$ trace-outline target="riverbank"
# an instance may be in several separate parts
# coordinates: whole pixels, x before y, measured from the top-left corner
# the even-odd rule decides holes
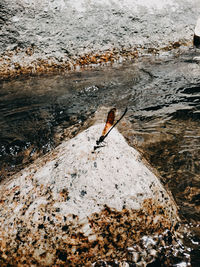
[[[145,0],[141,1],[136,0],[132,1],[128,0],[122,2],[117,0],[113,1],[96,1],[92,2],[87,0],[63,2],[63,0],[55,1],[40,1],[40,6],[30,1],[16,1],[4,0],[0,5],[2,33],[0,37],[0,79],[15,77],[24,74],[34,74],[54,72],[60,72],[77,69],[83,66],[93,66],[132,59],[148,54],[158,54],[176,49],[178,54],[179,48],[192,45],[192,38],[200,4],[198,0],[189,1],[169,0],[164,3],[160,0],[150,2]]]

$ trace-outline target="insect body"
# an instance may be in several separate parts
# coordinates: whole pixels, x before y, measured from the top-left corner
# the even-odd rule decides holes
[[[98,149],[96,148],[102,147],[99,145],[103,142],[110,132],[119,122],[125,115],[128,109],[127,106],[124,112],[120,118],[114,123],[115,117],[116,108],[111,109],[108,114],[105,127],[104,128],[101,136],[100,137],[96,142],[97,146],[94,146],[94,150]]]
[[[113,125],[115,118],[116,108],[112,108],[109,112],[107,118],[105,126],[102,132],[102,134],[100,138],[98,138],[100,139],[96,141],[96,144],[99,145],[100,143],[104,141],[105,137],[109,130]]]

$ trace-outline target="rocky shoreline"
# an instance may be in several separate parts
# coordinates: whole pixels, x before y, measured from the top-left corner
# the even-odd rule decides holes
[[[158,54],[176,49],[179,54],[179,48],[186,46],[191,46],[194,29],[198,15],[199,1],[194,0],[190,1],[168,0],[164,2],[160,0],[150,2],[145,0],[141,1],[136,0],[132,1],[128,0],[124,1],[97,1],[91,2],[86,0],[78,1],[40,1],[40,5],[37,5],[37,1],[20,1],[3,0],[0,5],[0,23],[1,27],[0,44],[0,79],[12,78],[21,75],[25,75],[68,71],[77,69],[84,66],[93,66],[137,58],[146,54]]]

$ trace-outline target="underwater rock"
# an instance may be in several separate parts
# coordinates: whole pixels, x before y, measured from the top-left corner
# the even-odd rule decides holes
[[[109,134],[104,145],[94,151],[94,146],[103,128],[103,124],[98,124],[84,131],[71,140],[64,142],[53,151],[37,160],[31,165],[14,176],[9,180],[2,183],[0,189],[0,266],[12,265],[17,266],[89,266],[96,261],[98,267],[98,260],[107,261],[152,261],[156,256],[156,244],[166,242],[159,239],[163,233],[167,233],[167,242],[172,244],[172,235],[179,219],[177,213],[177,209],[172,197],[168,194],[161,184],[158,178],[144,161],[139,153],[127,144],[123,136],[115,129]],[[141,251],[135,246],[142,242]],[[158,241],[152,240],[149,236],[155,236]]]

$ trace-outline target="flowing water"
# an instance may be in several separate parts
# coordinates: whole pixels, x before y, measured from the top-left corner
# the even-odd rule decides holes
[[[115,106],[118,111],[118,117],[128,106],[128,111],[124,119],[120,123],[118,127],[131,146],[135,146],[143,153],[148,161],[156,168],[160,175],[162,183],[171,191],[180,209],[180,215],[189,228],[189,232],[185,236],[184,241],[190,252],[192,266],[200,266],[200,140],[200,63],[194,60],[194,51],[189,51],[177,57],[173,56],[146,58],[133,63],[120,64],[87,70],[83,70],[72,73],[49,76],[22,78],[10,81],[1,81],[0,86],[0,175],[1,180],[17,171],[41,155],[48,152],[66,138],[70,138],[89,126],[99,121],[105,121],[109,108]]]

